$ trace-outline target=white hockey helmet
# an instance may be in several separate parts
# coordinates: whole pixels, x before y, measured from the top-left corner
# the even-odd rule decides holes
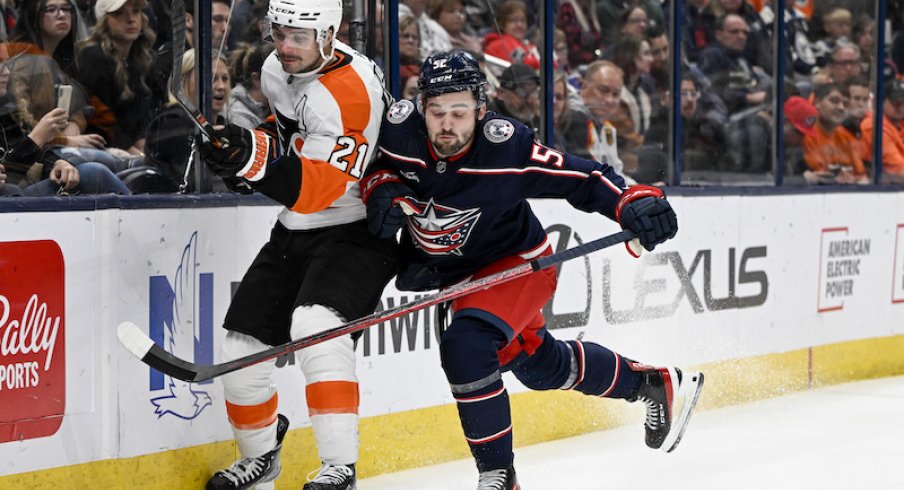
[[[342,0],[269,0],[268,12],[266,18],[269,23],[295,28],[308,28],[315,29],[318,41],[323,41],[327,32],[332,26],[334,35],[338,32],[343,10]]]

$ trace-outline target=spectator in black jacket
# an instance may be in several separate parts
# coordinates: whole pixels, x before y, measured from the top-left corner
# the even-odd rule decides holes
[[[771,85],[769,78],[761,67],[752,64],[742,55],[749,32],[749,27],[743,18],[734,14],[729,14],[716,21],[715,33],[716,43],[707,47],[703,55],[701,68],[713,83],[713,87],[719,94],[732,114],[739,111],[766,103]]]
[[[164,91],[150,76],[154,55],[151,49],[155,35],[143,10],[146,6],[146,0],[98,0],[94,7],[98,19],[91,35],[80,48],[77,55],[80,81],[87,91],[95,111],[89,122],[88,131],[103,135],[109,146],[119,148],[133,155],[142,155],[144,148],[146,128],[162,104]]]

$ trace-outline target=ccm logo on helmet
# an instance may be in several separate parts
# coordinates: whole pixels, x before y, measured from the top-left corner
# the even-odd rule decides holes
[[[435,83],[447,81],[452,79],[452,75],[450,74],[432,78],[429,81],[429,83]]]

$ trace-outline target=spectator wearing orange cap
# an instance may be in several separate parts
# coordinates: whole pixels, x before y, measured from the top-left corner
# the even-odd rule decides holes
[[[815,135],[805,135],[803,139],[804,159],[810,171],[804,173],[805,180],[809,183],[829,184],[833,183],[844,184],[868,184],[867,173],[858,149],[858,141],[847,131],[839,130],[846,115],[845,107],[846,95],[841,86],[835,83],[827,83],[814,88],[814,105],[818,111]]]
[[[892,180],[899,181],[904,180],[904,83],[898,80],[890,80],[885,87],[885,97],[883,105],[882,142],[882,161],[883,171]],[[873,119],[872,114],[867,114],[861,124],[861,130],[864,143],[870,155],[863,158],[870,159],[873,151]]]

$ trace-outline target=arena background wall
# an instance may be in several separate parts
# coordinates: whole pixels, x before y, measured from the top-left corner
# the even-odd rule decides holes
[[[211,473],[236,458],[219,382],[188,385],[151,371],[119,345],[115,332],[120,321],[132,320],[178,356],[202,362],[216,361],[223,334],[219,327],[233,290],[275,221],[276,206],[198,206],[131,209],[114,200],[69,211],[0,213],[0,488],[201,488]],[[892,192],[745,195],[684,195],[671,198],[679,214],[680,231],[676,239],[635,260],[620,245],[567,263],[560,270],[560,286],[546,315],[554,336],[596,341],[640,362],[699,368],[707,374],[700,409],[741,403],[832,383],[904,373],[904,194]],[[361,477],[469,456],[438,359],[436,322],[431,309],[371,328],[358,344],[361,403]],[[642,406],[560,392],[527,392],[511,377],[507,377],[514,408],[516,446],[634,423],[642,445]],[[303,379],[293,358],[280,358],[276,376],[280,391],[280,409],[293,423],[283,451],[284,470],[276,488],[297,488],[318,464],[304,402]],[[559,250],[618,230],[608,219],[572,210],[565,202],[533,203]],[[391,307],[416,297],[388,287],[381,307]]]

